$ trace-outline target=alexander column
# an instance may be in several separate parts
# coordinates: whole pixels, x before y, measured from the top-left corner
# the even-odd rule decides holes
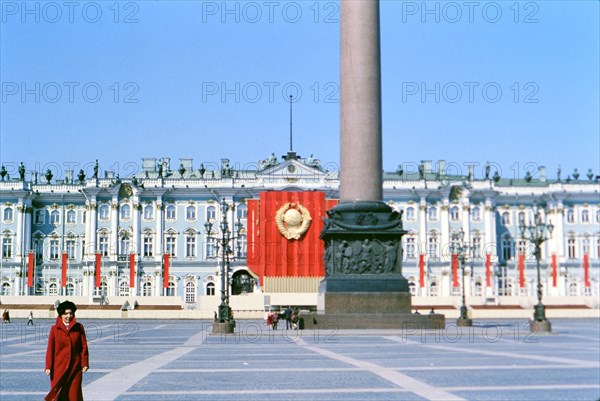
[[[409,286],[401,271],[402,253],[401,238],[405,233],[402,226],[401,215],[382,201],[382,139],[379,0],[341,0],[340,5],[341,125],[340,139],[341,145],[340,204],[329,211],[321,237],[325,242],[325,256],[326,276],[320,288],[319,311],[308,324],[333,324],[340,328],[354,328],[399,327],[406,322],[422,324],[423,328],[443,327],[444,319],[441,315],[430,316],[412,315]]]

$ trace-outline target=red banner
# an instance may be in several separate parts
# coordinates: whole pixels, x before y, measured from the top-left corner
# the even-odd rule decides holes
[[[520,289],[525,287],[525,282],[524,265],[525,255],[523,254],[519,254],[518,257],[518,261],[519,281],[519,285]]]
[[[420,281],[420,288],[426,287],[425,286],[425,256],[424,254],[420,254],[419,257],[419,261]]]
[[[131,252],[129,259],[130,278],[129,283],[130,288],[133,288],[135,285],[135,254]]]
[[[319,237],[324,225],[322,217],[326,217],[326,212],[339,202],[335,200],[326,200],[324,192],[316,191],[296,192],[270,191],[260,193],[260,200],[248,200],[248,253],[247,259],[248,267],[259,276],[262,284],[265,276],[272,277],[321,277],[325,275],[324,260],[324,245]],[[287,209],[296,209],[302,215],[306,222],[304,215],[308,213],[311,219],[306,231],[297,239],[288,239],[279,231],[277,217]]]
[[[586,288],[590,287],[589,272],[589,256],[588,254],[584,254],[583,258],[584,278],[584,284]]]
[[[553,254],[552,257],[552,282],[553,287],[556,287],[557,285],[557,259],[556,254]]]
[[[68,261],[68,257],[67,253],[62,253],[62,272],[61,283],[61,287],[66,287],[67,281],[67,273]]]
[[[169,286],[169,274],[170,260],[170,256],[168,253],[163,255],[163,288],[168,288]]]
[[[101,259],[101,253],[96,253],[95,256],[95,287],[98,288],[101,286],[101,266],[102,268]]]
[[[457,287],[459,286],[458,277],[458,255],[456,254],[452,254],[452,285],[453,287]]]
[[[491,256],[490,254],[486,254],[486,287],[491,287]]]
[[[31,250],[28,255],[28,287],[32,287],[34,284],[35,264],[35,259],[34,254]]]

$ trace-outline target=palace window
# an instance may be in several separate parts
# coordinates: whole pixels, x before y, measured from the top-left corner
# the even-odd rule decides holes
[[[583,210],[581,214],[581,219],[582,223],[589,223],[589,211],[587,210]]]
[[[75,252],[76,244],[75,240],[70,239],[72,240],[66,240],[66,251],[69,260],[74,260],[76,256]]]
[[[53,210],[50,214],[50,223],[54,225],[59,225],[60,223],[60,214],[58,210]]]
[[[478,259],[482,257],[481,244],[481,236],[477,235],[476,234],[473,238],[472,243],[472,248],[471,253],[473,257]]]
[[[119,255],[120,255],[122,259],[128,255],[129,255],[130,251],[130,240],[129,236],[125,235],[124,235],[120,237],[119,246]]]
[[[176,208],[175,205],[170,204],[166,207],[165,218],[168,220],[175,220],[176,216],[175,217],[176,212]]]
[[[571,208],[569,208],[566,213],[567,219],[567,223],[574,223],[575,221],[575,213],[573,209]]]
[[[127,220],[131,218],[131,206],[127,204],[123,204],[120,209],[120,218],[123,220]]]
[[[53,282],[48,285],[48,295],[49,295],[53,296],[58,294],[58,287],[57,283]]]
[[[505,262],[506,261],[512,260],[513,256],[513,252],[514,244],[512,239],[510,238],[504,238],[502,241],[502,258]]]
[[[152,296],[152,283],[147,281],[142,284],[142,296]]]
[[[196,219],[196,208],[197,207],[189,205],[191,206],[186,207],[186,220],[191,221],[195,221]]]
[[[196,286],[194,282],[190,281],[188,281],[185,286],[185,302],[188,303],[195,303],[196,301]]]
[[[165,242],[165,253],[169,253],[172,257],[176,257],[176,239],[174,235],[170,235],[166,237]]]
[[[75,224],[76,222],[76,214],[75,210],[68,210],[66,216],[66,220],[67,224]]]
[[[1,294],[4,296],[8,296],[10,295],[11,287],[10,283],[6,282],[3,282],[2,285]]]
[[[428,239],[428,256],[431,258],[437,258],[438,254],[439,240],[436,234],[430,234],[430,235]]]
[[[405,243],[406,257],[408,259],[414,259],[416,256],[416,248],[415,237],[413,236],[408,236]]]
[[[190,235],[186,237],[186,258],[195,258],[196,256],[196,237],[191,235]]]
[[[590,241],[588,237],[586,237],[582,239],[582,246],[583,254],[585,255],[589,255],[590,253]]]
[[[428,208],[428,219],[431,221],[436,221],[437,219],[437,208],[434,206],[432,206]]]
[[[415,219],[415,208],[413,207],[408,207],[406,210],[406,219],[409,221],[414,221]]]
[[[2,258],[4,259],[8,259],[13,257],[13,242],[11,237],[4,237],[2,241]]]
[[[246,219],[247,217],[247,206],[244,204],[240,204],[237,208],[237,219]]]
[[[59,241],[57,240],[51,240],[50,243],[50,259],[55,260],[57,260],[59,257]]]
[[[215,284],[211,282],[206,285],[206,295],[209,296],[214,296],[216,292],[215,289]]]
[[[13,210],[11,207],[7,207],[6,209],[5,207],[3,214],[3,218],[4,222],[11,222],[13,219]]]
[[[510,214],[508,211],[504,211],[501,216],[501,221],[504,226],[510,225]]]
[[[453,221],[458,221],[459,219],[459,208],[456,206],[454,206],[450,208],[450,219]]]
[[[209,237],[207,238],[206,247],[206,258],[213,258],[217,256],[217,241],[215,238]]]
[[[238,252],[238,253],[237,257],[241,258],[245,258],[247,255],[247,236],[243,234],[238,236],[236,252]]]
[[[480,221],[481,217],[481,210],[479,206],[476,206],[471,209],[471,217],[473,221]]]
[[[575,259],[576,257],[576,239],[574,238],[569,238],[567,241],[567,255],[568,259]]]
[[[152,205],[145,205],[143,209],[143,218],[146,220],[150,220],[154,219],[154,209]]]
[[[119,285],[119,296],[129,296],[130,290],[129,284],[125,281],[122,281]]]
[[[153,257],[153,237],[150,235],[145,235],[143,238],[143,256],[147,258],[149,257]]]
[[[110,210],[109,205],[105,204],[103,204],[99,206],[98,211],[98,218],[101,220],[108,220],[109,218],[109,214]]]
[[[525,213],[522,211],[518,213],[518,221],[521,226],[522,223],[522,225],[526,224],[525,219]]]
[[[175,296],[176,292],[176,285],[175,281],[171,280],[169,280],[168,289],[167,287],[166,295],[169,296]]]
[[[216,208],[213,206],[208,206],[206,210],[206,219],[210,221],[215,220],[216,218]]]
[[[36,209],[34,213],[34,224],[40,225],[45,223],[45,218],[46,210],[42,209]]]
[[[100,235],[99,238],[98,247],[98,251],[103,257],[107,257],[109,254],[109,248],[108,243],[109,241],[108,236],[104,235]]]
[[[67,283],[66,288],[66,295],[69,296],[74,296],[75,294],[75,284],[71,283]]]

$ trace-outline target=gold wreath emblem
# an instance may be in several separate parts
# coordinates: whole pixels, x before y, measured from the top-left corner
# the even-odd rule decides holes
[[[308,229],[312,219],[308,210],[300,204],[286,203],[276,212],[275,220],[278,228],[281,234],[288,239],[299,239]]]

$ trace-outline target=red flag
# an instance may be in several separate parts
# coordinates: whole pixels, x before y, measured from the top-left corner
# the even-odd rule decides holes
[[[67,253],[62,253],[62,280],[61,285],[62,287],[66,287],[67,279],[67,268],[68,262],[67,264],[68,258],[68,257]]]
[[[130,277],[130,281],[129,285],[131,289],[132,288],[135,286],[135,254],[131,252],[129,260]]]
[[[524,288],[525,284],[524,267],[524,263],[525,255],[523,254],[519,254],[518,260],[519,280],[519,286],[520,288]]]
[[[101,253],[96,253],[95,258],[95,287],[97,288],[101,286]]]
[[[553,287],[556,287],[557,285],[557,259],[556,254],[553,254],[552,257],[552,279]]]
[[[32,287],[34,285],[35,263],[34,253],[31,250],[28,255],[28,287]]]
[[[487,287],[491,287],[491,256],[490,254],[486,254],[486,285]]]
[[[584,254],[583,262],[584,272],[584,284],[586,288],[590,287],[589,272],[589,256],[588,254]]]
[[[167,253],[163,255],[164,262],[163,263],[163,288],[168,288],[169,286],[169,275],[170,259],[170,255]]]
[[[452,286],[454,287],[458,287],[459,286],[458,277],[458,255],[456,254],[452,254],[452,276],[453,282]]]
[[[420,253],[419,258],[420,278],[420,288],[426,287],[425,286],[425,255]]]

